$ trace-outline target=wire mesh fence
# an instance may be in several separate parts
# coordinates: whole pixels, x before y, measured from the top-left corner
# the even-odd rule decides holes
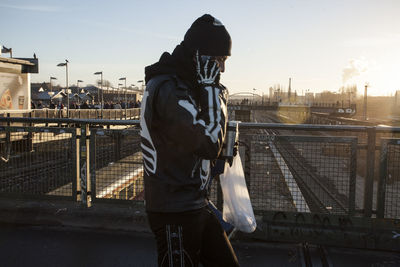
[[[1,155],[0,164],[0,193],[5,194],[9,193],[17,195],[58,196],[73,197],[73,183],[75,179],[74,173],[76,160],[75,131],[71,129],[40,128],[30,127],[0,127],[0,151]]]
[[[378,210],[378,217],[381,217],[393,219],[400,219],[400,139],[395,139],[387,138],[382,140],[381,150],[380,171],[379,189]]]
[[[363,209],[363,197],[366,183],[371,183],[373,188],[377,188],[379,166],[383,164],[378,160],[374,161],[375,168],[370,168],[366,161],[368,141],[367,135],[364,131],[347,132],[348,137],[339,132],[310,131],[306,126],[281,129],[277,132],[270,131],[267,127],[254,126],[250,125],[240,131],[240,144],[239,149],[251,200],[256,213],[262,213],[266,211],[284,211],[332,214],[352,214]],[[80,190],[77,184],[79,168],[79,144],[76,133],[79,123],[64,123],[62,124],[71,128],[49,127],[0,126],[0,190],[1,194],[72,197],[76,199],[76,192]],[[90,129],[90,170],[92,197],[93,201],[104,201],[127,200],[143,201],[144,192],[142,163],[138,122],[132,121],[123,126],[114,125],[111,130],[106,128],[113,123],[102,124],[97,121]],[[400,167],[398,139],[393,139],[395,143],[387,142],[386,147],[385,180],[383,189],[384,197],[370,194],[370,198],[381,200],[382,209],[378,206],[377,211],[384,210],[383,218],[399,218]],[[220,207],[222,203],[221,194],[218,188],[218,179],[214,179],[211,188],[210,199]],[[379,144],[381,138],[393,137],[393,133],[377,135],[375,144]],[[366,175],[372,169],[372,180],[367,180]]]
[[[143,173],[142,158],[140,150],[140,137],[138,129],[110,130],[100,130],[94,129],[91,133],[91,146],[92,154],[96,156],[92,157],[93,170],[91,173],[92,184],[95,185],[92,193],[94,197],[94,201],[101,199],[141,200],[143,200],[144,189],[143,180]]]
[[[249,159],[245,163],[245,170],[247,164],[247,182],[251,200],[256,213],[261,213],[265,211],[289,211],[343,214],[354,212],[355,204],[354,198],[355,192],[356,144],[357,138],[339,138],[304,136],[275,136],[268,133],[260,134],[253,133],[247,136],[243,142],[247,142]]]

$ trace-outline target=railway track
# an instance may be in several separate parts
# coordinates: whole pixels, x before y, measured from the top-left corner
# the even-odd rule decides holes
[[[76,152],[71,150],[70,141],[62,140],[56,140],[56,141],[46,142],[35,144],[32,152],[18,152],[11,156],[9,162],[0,161],[0,192],[7,193],[11,192],[33,194],[45,194],[72,182],[74,177],[73,162],[74,158],[72,154]],[[115,144],[107,138],[106,140],[96,143],[96,169],[100,169],[119,160],[115,154]],[[140,142],[139,138],[130,138],[122,142],[123,145],[119,152],[119,157],[124,157],[129,154],[133,154],[138,151]]]
[[[294,178],[297,187],[301,192],[302,197],[306,203],[298,203],[298,201],[293,201],[297,205],[305,205],[311,212],[324,213],[346,214],[349,211],[347,205],[348,201],[347,197],[342,194],[340,194],[336,187],[327,177],[323,177],[317,173],[315,169],[291,142],[284,139],[281,139],[277,136],[281,135],[278,131],[270,129],[263,129],[265,130],[260,130],[264,135],[273,136],[270,140],[270,147],[275,147],[279,154],[284,159],[286,168],[280,170],[283,172],[289,172],[289,176]],[[279,120],[270,115],[263,117],[263,121],[279,122]],[[300,198],[296,194],[291,193],[294,200]],[[293,185],[288,185],[288,187],[292,187],[291,192],[293,189]]]

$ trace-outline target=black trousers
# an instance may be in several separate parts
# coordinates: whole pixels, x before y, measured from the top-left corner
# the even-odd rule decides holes
[[[158,254],[158,266],[162,267],[167,266],[198,266],[200,261],[204,267],[213,266],[224,267],[239,266],[238,261],[228,238],[215,215],[207,206],[201,209],[178,213],[159,213],[149,212],[147,213],[150,226],[156,238]]]

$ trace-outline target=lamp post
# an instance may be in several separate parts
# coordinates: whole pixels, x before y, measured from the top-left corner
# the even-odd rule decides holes
[[[80,80],[77,80],[77,88],[78,100],[78,104],[80,104],[80,99],[79,94],[80,92],[79,87],[79,83],[84,81]]]
[[[126,120],[127,105],[126,90],[127,90],[126,87],[126,77],[121,77],[123,78],[119,78],[119,80],[124,80],[125,82],[124,99],[125,105],[124,103],[125,113],[125,118]]]
[[[52,80],[56,80],[58,79],[54,77],[50,77],[50,90],[52,93]]]
[[[65,58],[65,63],[60,63],[56,66],[62,67],[66,66],[66,84],[67,100],[67,116],[69,119],[69,98],[68,81],[68,65],[69,61],[66,59]]]
[[[101,75],[101,85],[100,85],[102,93],[101,94],[101,118],[103,118],[103,90],[102,85],[103,87],[103,72],[101,71],[99,72],[95,72],[94,75]],[[100,91],[98,91],[98,101],[100,104]]]
[[[141,89],[143,92],[144,86],[144,80],[139,80],[136,82],[141,83]]]
[[[255,94],[256,88],[253,88],[253,105],[255,105]]]
[[[118,102],[120,100],[119,96],[119,92],[120,86],[124,85],[120,83],[118,83],[117,97]]]
[[[77,80],[77,93],[79,93],[79,83],[84,82],[81,80]]]

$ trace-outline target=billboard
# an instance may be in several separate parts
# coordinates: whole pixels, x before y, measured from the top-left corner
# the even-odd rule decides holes
[[[10,71],[4,71],[4,69],[0,68],[0,113],[25,112],[30,111],[30,73],[21,73]]]

